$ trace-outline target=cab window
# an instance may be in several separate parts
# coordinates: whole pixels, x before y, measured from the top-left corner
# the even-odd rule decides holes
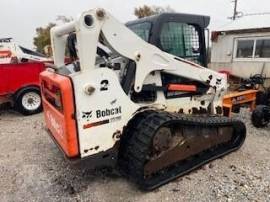
[[[127,26],[130,28],[128,29],[130,29],[145,41],[148,42],[149,40],[150,31],[151,27],[151,23],[149,22],[143,22],[145,23],[141,23]]]
[[[195,27],[195,26],[183,23],[173,22],[168,22],[164,23],[161,29],[160,36],[160,45],[162,50],[171,54],[200,64],[200,47],[199,34]]]

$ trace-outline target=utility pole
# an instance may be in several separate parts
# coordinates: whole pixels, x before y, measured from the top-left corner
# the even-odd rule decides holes
[[[228,17],[228,19],[236,20],[236,18],[239,18],[243,16],[243,12],[239,12],[237,11],[238,9],[237,8],[238,4],[238,0],[234,0],[232,1],[234,5],[233,14],[233,16],[232,17]]]
[[[234,5],[234,10],[232,20],[235,20],[238,14],[237,10],[237,6],[238,0],[235,0],[233,1]]]

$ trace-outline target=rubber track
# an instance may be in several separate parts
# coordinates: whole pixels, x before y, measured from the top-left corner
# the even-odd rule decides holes
[[[140,186],[139,187],[145,190],[152,190],[170,181],[195,169],[210,161],[225,155],[240,148],[245,140],[246,134],[246,128],[243,122],[231,118],[216,116],[203,116],[181,115],[160,111],[146,111],[148,112],[143,112],[133,118],[125,129],[122,142],[120,146],[118,162],[121,170]],[[149,178],[144,178],[144,166],[148,159],[148,155],[151,149],[152,141],[156,131],[165,124],[178,124],[181,126],[186,126],[197,127],[200,131],[200,128],[214,128],[226,126],[231,126],[234,130],[234,135],[236,139],[228,145],[224,145],[218,146],[213,152],[213,149],[208,150],[185,160],[178,162],[173,165],[158,172]]]

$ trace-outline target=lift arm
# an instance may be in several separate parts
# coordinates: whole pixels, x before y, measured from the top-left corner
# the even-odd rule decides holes
[[[122,56],[136,62],[136,69],[134,90],[137,92],[141,92],[145,78],[152,72],[160,71],[165,72],[207,84],[217,93],[226,91],[227,87],[227,83],[226,76],[209,69],[203,67],[199,65],[169,54],[164,52],[152,45],[147,43],[130,30],[124,25],[119,22],[105,10],[101,9],[94,9],[85,12],[80,15],[78,19],[70,23],[52,29],[51,32],[55,65],[58,67],[64,65],[64,56],[66,44],[66,38],[68,34],[75,32],[77,37],[77,45],[81,68],[81,72],[83,72],[87,69],[95,68],[96,52],[99,40],[101,39],[104,44]]]

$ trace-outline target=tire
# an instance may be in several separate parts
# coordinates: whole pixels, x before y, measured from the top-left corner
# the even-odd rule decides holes
[[[253,125],[258,128],[266,127],[269,122],[269,121],[266,116],[265,112],[265,108],[267,108],[267,106],[263,105],[258,105],[252,113],[252,116],[251,117]]]
[[[257,107],[259,105],[267,105],[268,104],[267,100],[268,100],[267,96],[268,97],[267,93],[260,91],[259,91],[256,96],[256,103]]]
[[[24,115],[30,115],[38,113],[42,111],[42,104],[40,90],[37,88],[33,87],[29,87],[23,89],[18,92],[16,97],[15,100],[15,109]]]

